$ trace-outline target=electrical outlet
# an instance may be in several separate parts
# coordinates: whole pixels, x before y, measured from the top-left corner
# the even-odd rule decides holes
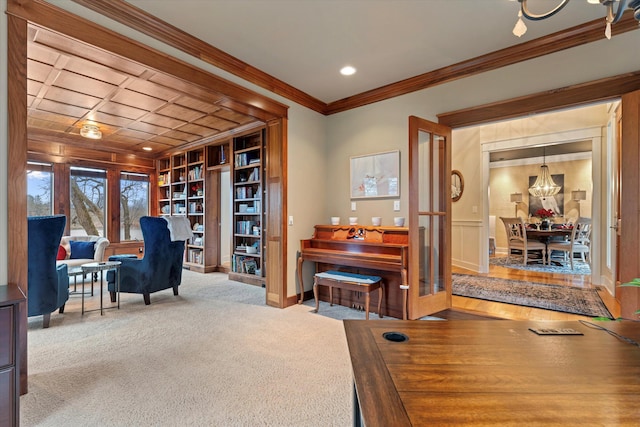
[[[399,200],[395,200],[393,203],[393,210],[396,211],[400,211],[400,202]]]
[[[293,216],[289,216],[288,224],[289,226],[293,226],[294,222],[294,218]]]
[[[356,202],[351,202],[351,211],[356,211]]]

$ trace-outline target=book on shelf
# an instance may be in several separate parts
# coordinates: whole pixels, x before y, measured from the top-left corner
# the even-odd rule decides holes
[[[202,250],[198,249],[189,249],[188,256],[188,262],[192,263],[201,264],[203,263],[202,252]]]
[[[244,234],[249,235],[253,233],[253,227],[258,225],[258,221],[237,221],[236,224],[236,232],[239,234]]]
[[[256,274],[259,269],[258,264],[255,258],[251,257],[244,256],[238,255],[234,255],[232,261],[232,269],[234,272],[248,274]]]
[[[236,199],[244,199],[253,198],[254,195],[253,188],[249,186],[240,186],[236,188]]]
[[[202,178],[202,169],[199,165],[189,170],[188,176],[188,180],[190,181],[194,180],[198,180]]]
[[[235,155],[235,165],[238,166],[245,166],[248,164],[247,153],[240,153]]]
[[[253,168],[253,169],[248,179],[250,181],[260,181],[259,168]]]

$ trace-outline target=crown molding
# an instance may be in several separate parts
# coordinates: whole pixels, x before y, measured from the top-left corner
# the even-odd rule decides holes
[[[74,2],[130,27],[219,68],[319,113],[330,115],[417,91],[455,80],[474,75],[603,39],[602,19],[598,19],[539,38],[400,81],[329,103],[325,103],[185,32],[121,0],[73,0]],[[613,36],[639,29],[638,24],[630,10],[624,16],[612,29]]]

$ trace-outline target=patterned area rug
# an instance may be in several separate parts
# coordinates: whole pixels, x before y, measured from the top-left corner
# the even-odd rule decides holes
[[[603,317],[612,318],[611,314],[607,309],[595,289],[588,289],[513,280],[461,274],[453,274],[453,288],[452,293],[455,295],[524,306],[557,311],[593,317]]]
[[[591,275],[590,265],[579,260],[574,259],[574,269],[571,270],[569,262],[562,262],[563,266],[558,266],[552,263],[551,265],[531,264],[523,265],[523,257],[516,255],[511,255],[509,264],[506,257],[490,257],[490,265],[494,265],[509,268],[530,271],[565,274]]]

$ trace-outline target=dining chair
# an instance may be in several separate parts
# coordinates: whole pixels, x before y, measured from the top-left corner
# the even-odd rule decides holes
[[[573,262],[575,253],[580,253],[582,261],[586,262],[590,265],[591,261],[590,254],[590,237],[592,228],[591,219],[589,218],[580,217],[574,224],[570,240],[561,242],[550,242],[548,245],[548,250],[550,254],[553,250],[564,252],[564,256],[565,262],[568,254],[570,263],[571,271],[574,267]],[[549,263],[551,257],[549,257]]]
[[[542,259],[543,265],[546,264],[546,245],[538,240],[527,240],[526,228],[522,218],[518,217],[512,218],[500,217],[504,225],[507,238],[508,247],[507,256],[507,263],[511,262],[510,261],[511,250],[516,249],[522,251],[523,257],[523,264],[526,265],[529,251],[540,251],[542,255]]]

